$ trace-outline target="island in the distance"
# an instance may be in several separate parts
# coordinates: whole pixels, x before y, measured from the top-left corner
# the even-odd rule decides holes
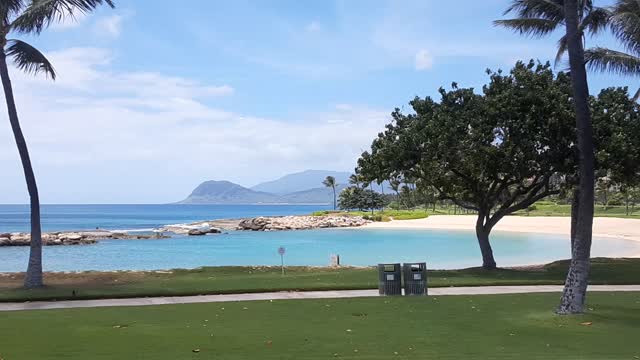
[[[197,186],[187,198],[177,204],[331,204],[333,200],[333,189],[322,186],[322,181],[328,176],[333,176],[338,184],[336,189],[337,193],[349,185],[349,173],[325,170],[308,170],[301,172],[287,175],[275,180],[262,183],[249,188],[227,181],[206,181]]]

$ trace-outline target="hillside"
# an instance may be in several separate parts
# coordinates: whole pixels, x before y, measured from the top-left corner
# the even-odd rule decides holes
[[[333,204],[333,190],[323,186],[322,181],[328,176],[334,176],[338,182],[337,195],[348,186],[349,173],[344,172],[317,170],[308,170],[298,173],[290,174],[273,181],[265,182],[249,188],[227,181],[206,181],[199,185],[185,200],[178,202],[180,204],[328,204]],[[380,192],[381,186],[374,185],[373,189]]]
[[[307,170],[305,171],[286,175],[278,179],[271,181],[261,183],[250,188],[253,190],[258,191],[281,195],[311,190],[322,187],[322,182],[327,176],[331,176],[335,177],[338,184],[343,185],[348,184],[350,173],[346,172],[331,171],[325,170]]]
[[[278,203],[282,200],[276,195],[252,190],[228,181],[206,181],[198,186],[187,198],[179,203],[184,204],[245,204],[268,203]]]

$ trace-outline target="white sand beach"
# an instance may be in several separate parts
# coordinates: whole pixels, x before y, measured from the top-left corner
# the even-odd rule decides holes
[[[493,231],[557,234],[570,234],[570,217],[539,217],[517,216],[508,216],[499,221]],[[389,222],[378,222],[367,224],[364,228],[385,228],[392,229],[396,228],[417,229],[433,229],[474,230],[477,217],[473,215],[434,215],[424,219],[410,220],[393,220]],[[640,242],[640,219],[631,219],[594,217],[593,236],[597,238],[615,238],[636,241]],[[635,255],[640,257],[640,253]]]

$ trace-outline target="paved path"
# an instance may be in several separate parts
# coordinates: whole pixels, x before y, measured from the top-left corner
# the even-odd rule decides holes
[[[53,309],[82,308],[124,306],[141,306],[175,304],[203,303],[218,302],[270,300],[309,299],[353,298],[362,297],[373,297],[378,296],[378,290],[342,290],[338,291],[281,292],[214,295],[171,297],[136,298],[124,299],[82,300],[35,302],[13,303],[0,303],[0,311],[36,310]],[[538,285],[534,286],[497,286],[429,288],[429,295],[433,296],[454,295],[475,295],[531,293],[561,292],[564,287],[557,285]],[[640,285],[593,285],[589,287],[589,291],[640,291]]]

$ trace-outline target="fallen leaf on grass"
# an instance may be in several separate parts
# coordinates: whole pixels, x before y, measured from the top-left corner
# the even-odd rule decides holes
[[[273,342],[271,341],[273,340],[268,340],[267,342],[266,340],[266,345],[270,347],[271,347]]]
[[[585,326],[590,326],[594,323],[590,321],[588,322],[583,322],[579,324]]]
[[[192,352],[195,353],[199,353],[200,351],[200,349],[193,349]]]

